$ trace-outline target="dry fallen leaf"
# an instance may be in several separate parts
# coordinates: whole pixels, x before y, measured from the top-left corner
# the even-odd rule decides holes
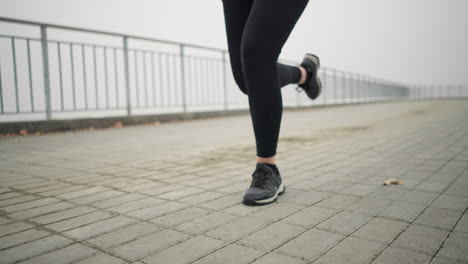
[[[123,126],[122,122],[115,122],[113,126],[111,127],[115,128],[119,128],[123,127]]]
[[[395,178],[391,178],[389,179],[385,181],[384,180],[384,185],[388,185],[393,184],[398,185],[403,183],[402,181],[394,179]]]

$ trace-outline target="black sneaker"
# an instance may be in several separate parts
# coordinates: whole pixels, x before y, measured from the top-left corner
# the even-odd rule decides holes
[[[317,73],[320,67],[320,62],[319,57],[313,54],[307,53],[304,57],[303,61],[300,65],[307,71],[307,77],[306,81],[302,84],[297,86],[296,89],[299,92],[301,92],[301,87],[305,91],[308,97],[313,100],[317,98],[320,94],[322,89],[322,85]]]
[[[263,163],[258,162],[255,170],[252,175],[252,180],[251,184],[249,188],[246,192],[243,198],[243,204],[248,205],[263,205],[271,203],[276,201],[277,197],[285,191],[285,187],[282,183],[281,176],[275,172],[272,168],[267,165]]]

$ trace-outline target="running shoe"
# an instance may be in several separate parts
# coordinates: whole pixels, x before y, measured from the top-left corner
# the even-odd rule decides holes
[[[296,90],[301,93],[301,89],[305,91],[308,97],[313,100],[317,98],[320,94],[322,89],[322,85],[317,73],[320,67],[320,62],[319,57],[315,55],[310,53],[306,53],[304,57],[303,61],[300,65],[307,71],[307,76],[306,80],[303,84],[296,86]]]
[[[271,203],[276,201],[277,197],[282,194],[285,190],[285,186],[282,184],[282,180],[280,174],[276,173],[272,168],[265,164],[257,162],[256,168],[252,175],[252,179],[251,184],[249,188],[246,192],[243,198],[243,204],[248,205],[263,205]]]

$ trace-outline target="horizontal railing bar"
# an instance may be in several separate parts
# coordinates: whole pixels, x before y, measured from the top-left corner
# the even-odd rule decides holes
[[[4,112],[1,114],[10,115],[18,115],[16,116],[23,114],[42,114],[47,112],[44,110],[37,110],[36,112],[36,109],[33,113],[33,111],[28,111],[12,112]]]
[[[24,37],[20,36],[8,35],[0,34],[0,38],[13,38],[17,39],[28,40],[41,41],[41,39],[39,38]]]
[[[79,31],[83,32],[90,33],[105,35],[117,37],[125,37],[140,40],[157,42],[166,44],[179,45],[183,45],[186,47],[202,49],[210,50],[215,51],[226,51],[225,49],[210,47],[205,46],[173,41],[147,37],[135,35],[106,31],[75,27],[48,23],[43,23],[32,21],[23,20],[4,17],[0,17],[0,21],[29,25],[36,26],[45,26],[51,28],[66,30]]]
[[[95,44],[88,43],[82,42],[75,42],[59,40],[50,40],[49,38],[48,43],[55,43],[53,44],[60,43],[69,45],[73,45],[89,47],[108,48],[112,48],[123,49],[122,47],[109,45]]]
[[[61,40],[54,40],[48,39],[48,43],[52,43],[55,44],[59,43],[63,44],[80,46],[89,47],[105,48],[123,50],[123,47],[119,46],[110,45],[94,44],[86,42],[76,42]],[[130,49],[127,50],[132,51],[144,52],[158,54],[166,54],[179,55],[179,53],[175,52],[165,52],[148,49],[147,49],[128,48]],[[6,38],[11,39],[11,38],[24,40],[28,40],[41,41],[41,39],[37,38],[33,38],[25,37],[10,35],[0,35],[0,38]],[[196,57],[196,55],[185,55],[185,57]],[[200,58],[210,58],[212,57],[207,57],[197,56]],[[212,59],[216,59],[221,61],[221,58],[214,58]]]

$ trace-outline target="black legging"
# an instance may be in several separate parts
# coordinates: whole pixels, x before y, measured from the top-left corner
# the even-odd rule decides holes
[[[231,66],[235,81],[243,93],[248,94],[249,107],[256,140],[256,151],[258,157],[269,157],[274,156],[276,152],[283,110],[281,88],[288,84],[300,82],[301,72],[298,67],[278,63],[277,61],[282,48],[307,4],[309,0],[222,0],[224,13],[227,38]]]

